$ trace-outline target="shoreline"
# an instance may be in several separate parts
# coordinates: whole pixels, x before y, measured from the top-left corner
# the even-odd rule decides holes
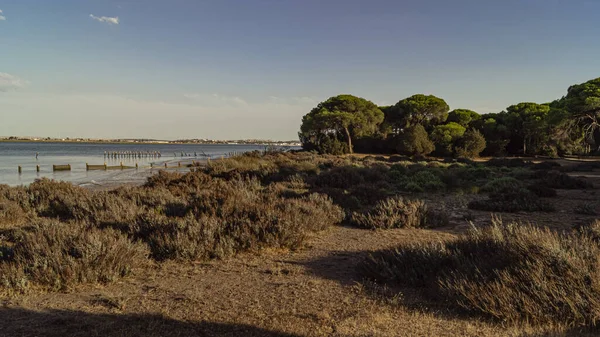
[[[301,146],[296,144],[281,144],[276,142],[270,143],[239,143],[217,142],[188,142],[166,141],[121,141],[99,140],[87,140],[83,141],[69,140],[28,140],[20,139],[16,140],[8,139],[0,139],[0,143],[60,143],[91,144],[102,144],[125,145],[138,145],[142,144],[161,145],[223,145],[230,146],[234,145],[245,146],[269,146],[292,147],[296,147]]]

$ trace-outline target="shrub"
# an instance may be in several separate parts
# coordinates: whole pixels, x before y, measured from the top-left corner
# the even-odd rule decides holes
[[[594,326],[600,317],[600,249],[590,236],[584,233],[558,233],[528,225],[512,224],[504,225],[496,221],[492,226],[481,229],[474,229],[454,240],[443,243],[432,243],[404,246],[374,254],[360,267],[366,277],[391,286],[400,285],[423,288],[423,294],[434,300],[502,321],[525,321],[535,324],[561,324],[571,326]]]
[[[5,287],[17,287],[24,291],[28,282],[58,290],[65,289],[73,285],[81,283],[107,283],[128,275],[133,269],[142,265],[147,261],[148,251],[144,244],[131,242],[126,235],[111,229],[103,229],[91,228],[74,224],[64,224],[53,221],[49,221],[36,226],[31,232],[27,232],[13,248],[11,258],[0,263],[0,269],[1,281]]]
[[[518,189],[522,188],[524,184],[520,181],[514,178],[510,177],[503,177],[496,179],[492,180],[483,186],[480,190],[480,192],[493,193],[497,193],[504,190],[509,189]]]
[[[481,152],[486,148],[486,141],[483,135],[479,131],[474,129],[469,129],[471,130],[466,131],[461,139],[459,139],[455,148],[456,155],[459,157],[470,158],[474,158],[478,157]]]
[[[324,172],[317,176],[314,182],[314,185],[319,187],[342,188],[347,188],[364,183],[365,179],[360,168],[349,166],[343,166],[345,167],[334,168],[328,171]]]
[[[66,182],[55,181],[45,178],[34,181],[27,189],[29,197],[30,203],[39,215],[51,218],[59,218],[65,220],[75,219],[74,209],[78,210],[79,214],[89,215],[92,212],[88,209],[90,205],[89,201],[90,195],[89,191],[85,189]]]
[[[494,212],[517,212],[521,211],[536,212],[536,211],[549,212],[554,211],[554,207],[549,203],[540,199],[537,195],[526,189],[519,187],[507,186],[490,193],[489,198],[485,200],[476,200],[472,201],[467,205],[471,209]]]
[[[592,204],[587,203],[583,203],[575,206],[574,211],[574,213],[578,214],[589,215],[597,215],[597,206]]]
[[[408,129],[397,139],[397,144],[396,149],[398,153],[416,156],[421,155],[426,155],[432,152],[435,148],[434,144],[431,141],[425,129],[422,125],[418,124]]]
[[[351,222],[358,226],[363,228],[376,229],[424,227],[427,222],[427,208],[424,202],[420,200],[407,200],[401,197],[397,196],[378,202],[375,207],[368,211],[363,213],[352,213]]]
[[[321,230],[342,221],[343,213],[339,207],[334,205],[326,196],[315,194],[300,198],[284,198],[274,189],[263,189],[256,185],[255,180],[222,182],[220,188],[205,190],[189,202],[190,213],[184,217],[174,217],[159,213],[149,214],[139,217],[135,224],[127,228],[128,232],[135,237],[147,242],[151,249],[153,258],[158,260],[173,259],[198,259],[219,258],[250,250],[258,250],[267,247],[289,248],[294,249],[299,248],[310,233]]]
[[[543,184],[549,187],[559,189],[584,189],[593,188],[592,184],[580,178],[572,177],[565,173],[556,171],[538,171],[536,177],[541,180]]]
[[[527,189],[539,197],[548,198],[556,197],[558,192],[554,189],[540,184],[532,184],[528,186],[527,185]]]

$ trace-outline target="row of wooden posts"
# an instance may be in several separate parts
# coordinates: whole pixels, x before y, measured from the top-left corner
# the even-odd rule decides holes
[[[104,151],[104,157],[115,158],[147,158],[145,157],[152,158],[158,158],[162,157],[162,154],[158,151],[120,151],[116,152]]]
[[[90,165],[86,162],[86,171],[95,170],[123,169],[139,169],[138,163],[135,164],[135,167],[125,166],[121,161],[119,166],[109,166],[105,163],[102,165]],[[71,164],[65,165],[53,165],[53,171],[71,171]],[[18,170],[19,174],[22,173],[22,166],[18,166]],[[40,173],[40,165],[36,165],[36,171]],[[181,162],[177,162],[177,168],[181,168],[182,166]],[[165,161],[164,166],[165,169],[174,167],[169,167]],[[211,159],[207,157],[207,162],[210,166]],[[150,163],[150,169],[155,167],[153,163]],[[195,166],[196,162],[192,160],[192,165]],[[221,158],[224,159],[224,156]]]
[[[70,171],[71,169],[71,165],[69,164],[65,165],[53,165],[53,171]],[[18,172],[21,173],[22,173],[22,166],[19,165],[18,168]],[[39,172],[40,172],[40,165],[36,165],[36,171]]]

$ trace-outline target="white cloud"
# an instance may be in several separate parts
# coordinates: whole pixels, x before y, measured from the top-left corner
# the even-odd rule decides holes
[[[0,8],[0,21],[5,21],[6,19],[6,17],[2,15],[3,13],[3,12]]]
[[[0,72],[0,92],[5,92],[18,89],[23,87],[27,85],[28,83],[27,81],[23,80],[16,76],[5,73]]]
[[[118,25],[119,23],[119,18],[117,17],[104,17],[106,16],[99,17],[92,14],[90,14],[90,18],[99,22],[103,22],[105,23]]]

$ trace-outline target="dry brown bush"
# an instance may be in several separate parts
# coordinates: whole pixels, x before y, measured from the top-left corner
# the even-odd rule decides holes
[[[582,232],[558,233],[531,225],[505,224],[495,221],[491,227],[475,229],[453,241],[442,243],[419,244],[373,254],[363,266],[362,270],[368,278],[391,285],[400,285],[420,288],[434,300],[507,322],[524,321],[535,324],[550,324],[570,326],[594,326],[600,317],[600,248],[590,235]]]
[[[352,223],[360,227],[372,229],[407,228],[422,227],[426,224],[427,212],[427,207],[423,201],[419,200],[409,200],[402,197],[392,197],[378,202],[371,210],[361,213],[356,212],[352,214]]]
[[[146,246],[140,243],[131,242],[126,235],[111,229],[105,229],[89,228],[82,225],[61,223],[57,221],[45,221],[23,235],[21,240],[12,247],[11,254],[0,261],[0,275],[3,286],[21,291],[26,290],[30,284],[43,286],[52,289],[61,290],[80,283],[107,283],[129,274],[131,270],[142,265],[147,261],[148,251]]]

